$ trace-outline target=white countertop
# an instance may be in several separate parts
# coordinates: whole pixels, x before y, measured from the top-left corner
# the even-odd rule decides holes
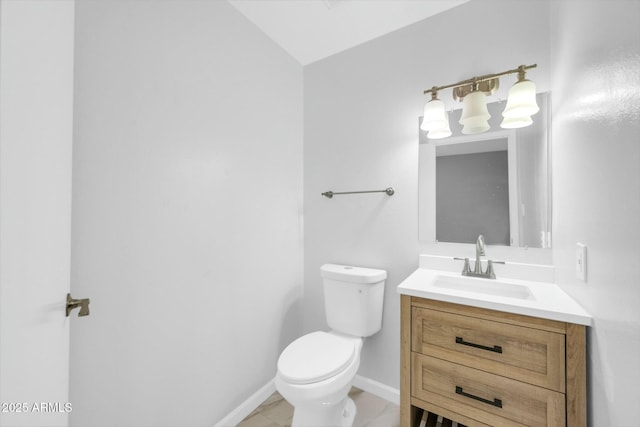
[[[396,289],[401,294],[489,309],[589,326],[592,324],[592,317],[555,283],[514,279],[513,278],[503,279],[499,276],[497,281],[492,279],[464,277],[457,273],[427,268],[419,268],[402,282]],[[498,291],[494,292],[490,289],[486,293],[481,289],[496,286],[512,287],[517,290],[524,290],[524,296],[511,297],[500,295]],[[458,290],[455,285],[450,286],[446,283],[454,283],[462,279],[465,284]],[[473,289],[477,283],[477,292]]]

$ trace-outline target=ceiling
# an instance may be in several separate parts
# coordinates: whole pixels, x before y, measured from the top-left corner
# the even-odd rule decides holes
[[[304,66],[409,25],[464,3],[470,0],[226,0]]]

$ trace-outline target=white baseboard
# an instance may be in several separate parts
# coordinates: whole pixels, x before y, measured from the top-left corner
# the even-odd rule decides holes
[[[366,392],[370,393],[388,401],[397,405],[399,405],[400,399],[400,394],[399,390],[369,378],[358,375],[356,375],[353,385],[356,387],[361,389]]]
[[[234,427],[247,417],[247,416],[276,391],[274,378],[257,391],[230,413],[212,427]],[[366,392],[370,393],[399,406],[400,396],[399,390],[391,387],[379,382],[357,374],[352,385]]]
[[[242,421],[254,410],[276,391],[274,378],[266,384],[252,395],[248,399],[242,403],[230,413],[212,427],[234,427]]]

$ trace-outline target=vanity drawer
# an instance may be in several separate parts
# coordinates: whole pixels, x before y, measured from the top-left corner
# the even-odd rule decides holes
[[[565,338],[563,334],[546,331],[480,318],[414,306],[412,310],[412,351],[432,356],[492,373],[561,392],[565,392]]]
[[[427,401],[446,409],[495,427],[532,426],[540,427],[545,426],[552,427],[565,425],[565,398],[564,394],[447,361],[413,352],[412,357],[412,369],[414,376],[411,386],[411,394],[421,400]]]

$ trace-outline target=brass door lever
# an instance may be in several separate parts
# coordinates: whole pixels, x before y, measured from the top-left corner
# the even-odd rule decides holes
[[[71,298],[70,292],[69,294],[68,292],[66,302],[66,317],[69,317],[71,311],[76,308],[80,306],[80,310],[78,314],[78,317],[82,316],[86,316],[90,314],[89,311],[89,305],[90,301],[89,298],[81,299],[75,299]]]

